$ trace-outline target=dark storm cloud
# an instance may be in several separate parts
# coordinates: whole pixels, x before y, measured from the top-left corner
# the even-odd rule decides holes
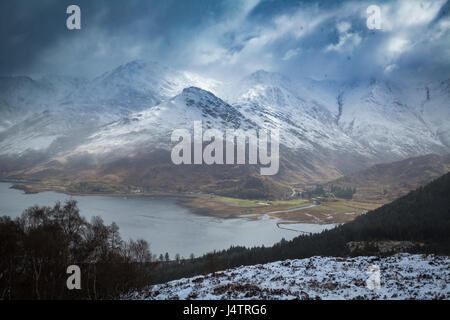
[[[233,79],[258,69],[283,72],[291,77],[338,78],[351,79],[360,77],[401,76],[408,74],[423,77],[437,77],[437,71],[444,77],[450,75],[450,36],[449,3],[443,0],[424,1],[416,0],[376,1],[382,10],[383,30],[369,30],[366,25],[366,9],[372,1],[327,1],[255,0],[236,1],[220,0],[178,0],[132,1],[110,0],[82,1],[49,0],[43,1],[5,0],[0,5],[0,34],[2,43],[0,55],[0,74],[21,74],[64,73],[91,77],[134,59],[155,60],[170,66],[197,70],[220,77]],[[82,30],[68,31],[65,26],[66,8],[71,4],[80,5],[82,13]]]
[[[69,52],[71,48],[86,53],[86,56],[72,57],[69,53],[69,58],[83,59],[89,59],[88,52],[97,46],[96,39],[101,42],[104,37],[136,38],[139,42],[151,41],[160,37],[164,37],[164,45],[169,48],[173,40],[183,34],[192,34],[201,24],[216,20],[226,11],[227,6],[225,2],[204,0],[193,1],[159,0],[154,1],[122,0],[79,0],[75,1],[57,0],[31,1],[27,0],[5,0],[0,3],[0,38],[2,43],[0,53],[0,73],[4,74],[30,71],[30,67],[43,54],[48,54],[53,45],[58,50],[58,44],[63,47],[65,42]],[[81,7],[82,23],[82,30],[70,31],[66,29],[66,8],[72,4],[76,4]],[[31,68],[31,71],[43,71],[38,68]],[[63,61],[64,65],[69,64],[69,60]]]
[[[2,1],[0,4],[0,39],[1,43],[0,58],[0,71],[2,74],[7,73],[14,73],[17,68],[29,65],[32,61],[36,53],[51,45],[55,39],[64,31],[64,23],[50,17],[56,16],[61,12],[65,12],[63,1],[55,2],[43,1],[39,2],[21,1]]]

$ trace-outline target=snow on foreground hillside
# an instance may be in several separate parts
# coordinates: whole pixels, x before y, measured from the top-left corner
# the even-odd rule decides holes
[[[340,258],[330,257],[314,257],[306,259],[289,260],[260,265],[241,267],[202,276],[172,281],[165,284],[155,285],[139,293],[135,293],[122,297],[126,299],[257,299],[450,299],[450,257],[402,254],[383,258],[373,257]],[[379,266],[381,283],[380,288],[371,290],[366,287],[366,280],[372,275],[366,272],[371,265]]]

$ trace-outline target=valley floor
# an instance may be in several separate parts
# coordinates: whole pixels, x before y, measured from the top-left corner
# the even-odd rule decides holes
[[[309,199],[297,199],[273,201],[239,199],[212,195],[198,194],[194,197],[186,198],[179,203],[198,213],[222,217],[234,217],[238,216],[245,217],[260,218],[265,215],[280,219],[281,223],[306,223],[319,224],[342,223],[351,221],[360,215],[377,208],[386,203],[382,201],[374,202],[375,201],[335,199],[324,199],[319,202]]]
[[[373,201],[358,199],[349,200],[341,199],[322,199],[318,205],[313,205],[315,201],[308,199],[295,198],[288,200],[253,200],[234,198],[202,193],[149,192],[130,192],[124,187],[109,185],[111,191],[91,192],[85,192],[77,190],[72,190],[66,186],[56,184],[9,181],[15,183],[12,188],[18,189],[30,194],[48,191],[53,191],[71,195],[99,195],[128,197],[143,196],[169,196],[179,198],[178,204],[191,209],[194,213],[224,218],[231,218],[242,217],[258,219],[267,216],[278,219],[281,224],[299,223],[320,224],[332,224],[349,222],[368,211],[375,209],[388,202],[383,200]]]
[[[398,254],[390,257],[358,257],[352,258],[314,257],[306,259],[289,260],[260,265],[241,267],[202,276],[172,281],[165,284],[155,285],[141,292],[129,294],[122,298],[127,299],[261,299],[403,299],[450,299],[450,257],[445,256]],[[367,273],[369,266],[378,266],[381,280],[379,289],[368,289],[365,282],[373,273]]]

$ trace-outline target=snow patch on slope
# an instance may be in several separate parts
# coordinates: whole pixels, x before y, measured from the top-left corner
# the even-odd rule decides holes
[[[132,150],[143,146],[152,145],[156,147],[169,150],[171,145],[171,135],[174,129],[186,129],[192,132],[194,121],[202,121],[204,128],[242,128],[246,127],[242,114],[237,110],[211,93],[202,89],[194,87],[190,87],[185,89],[178,95],[171,99],[156,106],[131,115],[104,127],[89,138],[89,142],[77,148],[74,152],[86,152],[98,154],[107,153],[114,150],[125,149]]]
[[[393,256],[383,258],[371,256],[364,256],[352,258],[320,257],[314,257],[306,259],[288,260],[259,265],[240,267],[202,276],[177,280],[162,284],[152,286],[145,290],[124,296],[125,299],[153,299],[157,300],[174,299],[351,299],[450,299],[450,257],[443,256],[425,255],[398,254]],[[381,273],[381,288],[372,290],[366,288],[366,281],[369,276],[366,272],[370,265],[378,265]]]

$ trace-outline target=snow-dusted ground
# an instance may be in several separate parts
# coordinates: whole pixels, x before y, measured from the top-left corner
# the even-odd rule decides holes
[[[155,285],[139,293],[133,293],[123,298],[130,299],[450,299],[450,257],[445,256],[399,254],[385,258],[373,257],[340,258],[330,257],[314,257],[306,259],[289,260],[260,265],[241,267],[197,277],[172,281],[165,284]],[[380,271],[380,288],[371,290],[366,287],[366,282],[371,274],[367,273],[368,268],[373,265],[378,266]]]

